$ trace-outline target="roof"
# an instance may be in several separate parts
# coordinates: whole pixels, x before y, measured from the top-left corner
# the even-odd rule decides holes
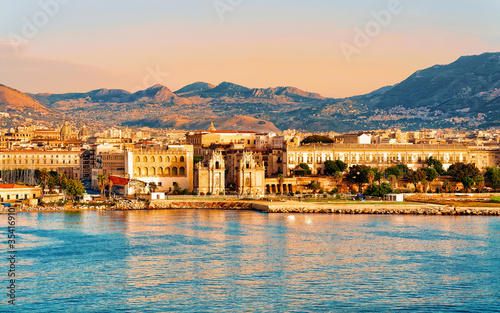
[[[198,130],[194,132],[197,133],[203,133],[222,134],[258,134],[257,132],[253,131],[238,131],[220,130],[211,131],[207,130]]]
[[[127,185],[129,183],[130,179],[121,177],[108,175],[109,180],[114,184],[112,185]]]
[[[23,185],[11,184],[0,184],[0,189],[17,189],[21,188],[26,189],[30,189],[33,187]]]

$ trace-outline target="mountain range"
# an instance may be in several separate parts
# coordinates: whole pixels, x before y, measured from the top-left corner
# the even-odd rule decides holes
[[[500,53],[486,53],[481,55],[465,56],[448,65],[437,65],[416,72],[405,80],[393,86],[384,87],[365,95],[339,99],[329,98],[293,87],[251,88],[227,82],[217,85],[201,82],[190,84],[174,92],[162,85],[156,85],[133,93],[118,89],[99,89],[84,93],[48,94],[25,94],[0,84],[0,110],[25,114],[29,106],[29,113],[48,118],[70,116],[84,120],[126,126],[172,127],[180,129],[206,129],[211,121],[220,126],[238,130],[249,130],[272,131],[291,128],[313,131],[336,131],[340,132],[395,127],[408,130],[427,128],[457,127],[470,129],[500,126]]]

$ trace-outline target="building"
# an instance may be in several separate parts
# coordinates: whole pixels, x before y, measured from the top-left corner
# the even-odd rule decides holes
[[[174,182],[181,189],[188,189],[189,193],[193,191],[193,147],[189,145],[183,146],[169,146],[158,149],[129,149],[124,152],[124,159],[125,175],[132,179],[138,180],[148,184],[154,182],[158,187],[158,191],[168,192],[174,190]]]
[[[205,160],[197,164],[196,165],[194,171],[194,189],[196,193],[201,194],[210,194],[214,195],[219,194],[225,194],[225,178],[226,172],[225,161],[223,156],[221,152],[214,152],[210,157],[206,157]]]
[[[210,146],[214,144],[216,145],[221,144],[242,144],[246,148],[255,148],[257,144],[257,138],[263,135],[253,131],[235,131],[213,130],[207,130],[205,131],[199,131],[188,133],[186,136],[186,141],[188,145],[193,145],[195,155],[206,155],[210,154]]]
[[[42,189],[39,187],[31,187],[22,185],[12,184],[0,184],[0,202],[14,202],[18,200],[39,199],[42,194]]]
[[[397,164],[406,164],[409,168],[416,169],[423,167],[427,159],[432,157],[442,162],[445,169],[457,162],[469,163],[473,164],[483,171],[486,167],[495,166],[500,163],[500,154],[498,149],[489,150],[463,145],[411,145],[361,144],[307,144],[299,146],[288,146],[286,153],[286,175],[289,176],[292,170],[301,163],[306,163],[311,169],[313,175],[320,175],[324,174],[324,162],[328,160],[340,160],[346,163],[349,167],[361,164],[378,168],[382,170]]]
[[[80,168],[80,157],[83,151],[79,150],[62,150],[0,150],[0,171],[7,170],[23,169],[30,170],[40,170],[45,168],[49,171],[54,171],[66,174],[69,178],[76,179],[81,179]]]
[[[235,170],[237,171],[236,188],[239,195],[253,195],[264,196],[266,191],[265,173],[265,169],[263,165],[258,164],[255,160],[251,152],[244,152],[240,159],[238,167]]]

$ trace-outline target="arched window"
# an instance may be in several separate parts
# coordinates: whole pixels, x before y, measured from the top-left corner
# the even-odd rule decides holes
[[[167,155],[166,160],[166,162],[170,162],[170,159]]]
[[[181,156],[180,158],[180,162],[184,162],[185,160],[184,156]]]
[[[151,176],[155,176],[156,174],[156,169],[153,167],[151,167],[150,170],[150,174]]]
[[[163,159],[160,155],[159,158],[159,162],[163,162]]]
[[[169,167],[168,166],[165,170],[165,175],[170,175],[171,173],[171,172]]]
[[[180,176],[184,176],[185,174],[185,168],[184,167],[180,167],[179,170],[179,174]]]
[[[178,171],[177,167],[173,167],[172,170],[172,174],[173,176],[177,176],[178,175]]]
[[[145,176],[148,176],[149,175],[148,168],[144,168],[143,170],[143,174],[141,175]]]
[[[136,162],[140,162],[140,158],[138,155],[135,159]]]
[[[216,161],[215,166],[216,169],[220,169],[220,165],[219,161]]]
[[[134,175],[140,176],[141,175],[141,171],[139,167],[137,167],[134,172]]]
[[[175,156],[173,156],[172,160],[173,162],[177,162],[177,157]]]
[[[154,155],[151,159],[151,162],[155,162],[155,158]]]
[[[143,162],[147,162],[148,160],[146,156],[143,157]]]
[[[163,175],[163,169],[164,168],[160,167],[158,169],[158,173],[157,171],[158,175]]]

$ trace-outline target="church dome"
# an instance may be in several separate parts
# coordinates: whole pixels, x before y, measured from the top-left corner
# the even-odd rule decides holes
[[[69,139],[71,136],[72,132],[71,127],[70,127],[68,122],[66,121],[65,120],[64,124],[61,129],[60,133],[61,139]]]
[[[88,130],[87,130],[85,125],[83,125],[81,131],[80,129],[79,136],[80,138],[89,137],[89,133]]]

